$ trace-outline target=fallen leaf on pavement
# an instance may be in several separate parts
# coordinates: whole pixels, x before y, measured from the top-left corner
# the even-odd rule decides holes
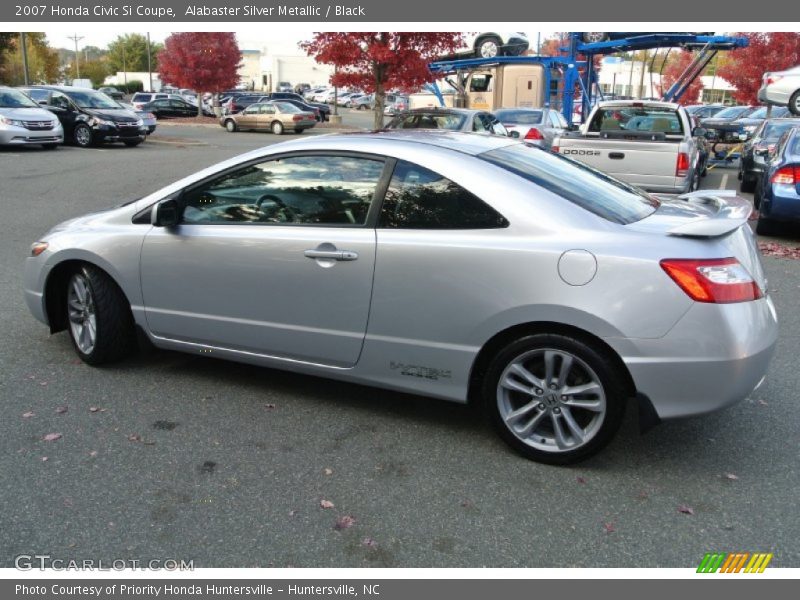
[[[138,434],[131,434],[128,436],[128,440],[134,442],[141,442],[142,440],[141,436]]]
[[[373,539],[369,537],[367,537],[362,540],[361,545],[367,547],[375,547],[377,546],[377,542]]]
[[[324,474],[327,475],[332,475],[333,471],[333,470],[329,468],[325,468],[324,470]]]
[[[62,433],[48,433],[50,434],[46,434],[43,438],[43,441],[55,441],[61,438],[62,437]]]
[[[47,456],[43,456],[42,458],[41,456],[41,461],[44,462],[48,461],[48,457]]]
[[[90,451],[89,454],[90,457],[96,457],[98,455],[98,451],[94,450],[92,451]]]
[[[690,507],[686,505],[680,505],[677,510],[681,513],[690,515],[694,515],[694,510]]]
[[[55,411],[58,414],[63,414],[67,412],[68,410],[68,406],[64,405],[56,408]]]
[[[31,411],[27,412],[22,414],[22,418],[30,418],[35,416],[35,413]]]
[[[577,483],[582,484],[586,484],[587,482],[587,481],[584,477],[580,476],[579,475],[576,479]]]
[[[731,480],[738,480],[739,478],[738,476],[732,473],[726,473],[725,476],[726,479]]]
[[[270,410],[276,408],[276,405],[272,403],[268,403],[264,405],[265,407],[266,408]]]
[[[351,527],[355,524],[355,518],[349,515],[345,515],[338,518],[334,526],[334,530],[342,530],[347,529]]]
[[[320,507],[324,509],[328,509],[333,508],[335,507],[334,503],[328,500],[324,499],[320,501]]]
[[[768,403],[762,399],[759,399],[758,402],[759,405],[766,406],[768,405]]]
[[[784,258],[797,260],[800,259],[800,247],[792,247],[772,242],[759,242],[759,248],[763,255],[780,258]]]
[[[297,512],[296,510],[292,510],[289,512],[289,516],[292,517],[296,516]]]
[[[606,533],[612,533],[616,531],[615,524],[616,523],[610,522],[603,524],[603,527]]]

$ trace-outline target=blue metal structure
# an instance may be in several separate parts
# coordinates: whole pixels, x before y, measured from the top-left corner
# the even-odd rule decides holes
[[[430,64],[431,73],[443,76],[503,64],[537,64],[545,67],[546,89],[551,90],[551,69],[557,69],[561,74],[561,102],[559,107],[568,122],[572,122],[575,90],[579,89],[582,102],[582,121],[586,118],[593,103],[597,81],[597,75],[594,68],[594,57],[630,51],[677,47],[699,51],[694,61],[664,95],[663,99],[667,101],[678,101],[696,78],[709,63],[719,50],[728,50],[748,46],[748,40],[743,37],[700,35],[689,33],[650,33],[640,34],[632,33],[623,38],[589,43],[582,41],[582,32],[572,32],[567,39],[568,45],[562,49],[567,55],[554,57],[526,56],[458,59],[437,61]],[[444,101],[437,85],[433,84],[430,88],[443,106]],[[602,100],[602,92],[597,88],[597,94]],[[551,105],[548,97],[547,106]]]

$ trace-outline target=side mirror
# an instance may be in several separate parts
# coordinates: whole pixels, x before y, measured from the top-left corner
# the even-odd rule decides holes
[[[177,200],[173,198],[169,198],[160,202],[155,205],[151,214],[151,225],[158,227],[164,227],[168,228],[175,227],[179,223],[180,217],[179,205]]]
[[[698,126],[699,127],[695,127],[692,131],[692,136],[695,137],[706,137],[707,133],[708,133],[706,129],[702,127]]]

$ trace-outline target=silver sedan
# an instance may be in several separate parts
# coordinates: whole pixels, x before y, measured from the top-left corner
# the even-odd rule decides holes
[[[745,201],[716,191],[663,202],[568,159],[503,137],[441,132],[393,131],[295,140],[250,152],[199,172],[132,203],[62,223],[34,243],[25,265],[25,296],[32,314],[55,332],[67,329],[79,358],[94,366],[120,359],[134,350],[137,328],[158,347],[345,380],[460,402],[480,402],[502,437],[516,450],[534,460],[561,465],[591,456],[611,440],[634,397],[645,426],[665,419],[703,414],[745,399],[764,379],[779,328],[755,241],[746,221],[751,209]]]

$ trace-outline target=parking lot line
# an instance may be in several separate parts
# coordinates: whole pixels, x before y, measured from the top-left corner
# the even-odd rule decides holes
[[[722,177],[721,181],[718,188],[722,190],[727,189],[727,184],[729,175],[726,172]]]

